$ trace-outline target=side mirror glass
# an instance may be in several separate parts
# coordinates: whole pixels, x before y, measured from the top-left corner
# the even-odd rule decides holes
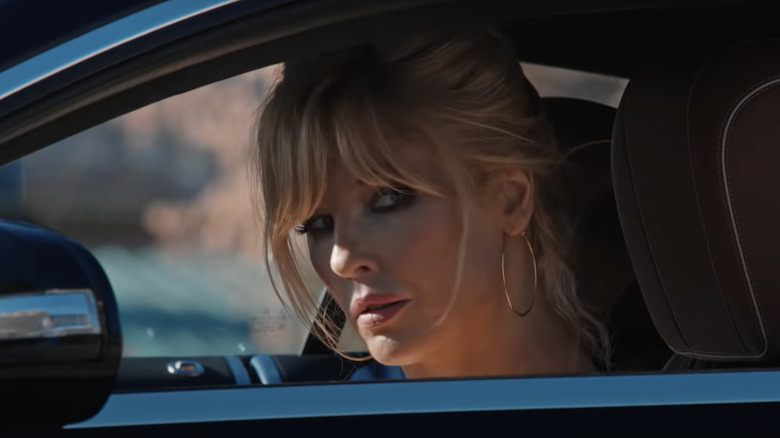
[[[55,290],[0,295],[0,364],[39,364],[43,362],[74,362],[99,359],[100,353],[102,331],[95,296],[91,289]]]

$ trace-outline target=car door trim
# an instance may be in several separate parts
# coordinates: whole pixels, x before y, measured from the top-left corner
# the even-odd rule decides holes
[[[251,384],[251,380],[249,374],[246,369],[240,358],[234,355],[225,355],[224,358],[234,378],[236,385],[241,386],[246,386]]]
[[[112,394],[99,414],[89,420],[67,428],[81,428],[294,418],[309,418],[366,415],[588,408],[634,407],[769,402],[780,402],[780,371],[740,371],[634,375],[501,378],[458,380],[416,380],[373,382],[344,382],[325,384],[303,384],[216,389]]]
[[[265,354],[256,354],[250,360],[250,365],[255,372],[258,378],[263,385],[274,385],[284,383],[277,365],[272,356]]]

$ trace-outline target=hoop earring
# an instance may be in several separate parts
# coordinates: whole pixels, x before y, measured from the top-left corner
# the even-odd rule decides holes
[[[534,275],[534,289],[531,302],[528,308],[524,311],[518,311],[513,305],[507,289],[504,258],[504,253],[502,250],[501,268],[504,291],[509,307],[513,312],[522,317],[526,316],[532,309],[534,305],[537,287],[537,265],[534,250],[524,231],[521,235],[524,239],[529,249],[532,258]]]

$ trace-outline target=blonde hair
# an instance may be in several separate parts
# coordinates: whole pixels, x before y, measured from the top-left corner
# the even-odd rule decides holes
[[[293,309],[305,322],[314,320],[311,330],[336,352],[338,327],[326,314],[315,318],[319,304],[306,290],[290,233],[295,226],[310,216],[324,196],[329,165],[335,158],[360,180],[375,186],[399,184],[436,196],[456,196],[462,205],[486,177],[497,171],[521,168],[531,173],[534,183],[534,213],[527,232],[536,252],[540,291],[544,292],[556,311],[580,337],[596,359],[602,359],[607,344],[605,328],[578,300],[573,272],[568,263],[571,235],[556,183],[556,174],[563,160],[550,127],[543,116],[539,97],[505,44],[488,31],[454,31],[425,34],[390,44],[377,44],[327,54],[319,58],[289,63],[262,106],[256,130],[258,148],[253,156],[256,195],[267,268],[275,264]],[[387,135],[424,137],[448,176],[449,186],[437,186],[413,173],[398,159]],[[464,259],[462,236],[458,275]],[[469,226],[464,221],[464,236]]]

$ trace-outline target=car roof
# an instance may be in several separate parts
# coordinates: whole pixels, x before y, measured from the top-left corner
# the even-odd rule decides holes
[[[670,39],[691,39],[685,33],[693,28],[691,18],[697,17],[696,31],[700,33],[702,25],[728,33],[730,29],[719,26],[724,18],[732,22],[742,21],[738,10],[745,10],[749,3],[737,1],[667,0],[644,1],[638,0],[612,1],[570,1],[522,2],[509,8],[517,13],[526,13],[530,16],[537,16],[536,25],[514,32],[518,38],[551,26],[559,27],[564,21],[569,30],[565,33],[544,33],[544,39],[560,49],[546,54],[529,53],[529,57],[545,59],[547,64],[561,66],[582,65],[580,47],[612,41],[611,48],[619,48],[621,41],[631,45],[653,41],[657,44]],[[104,2],[89,0],[0,0],[0,40],[15,42],[0,47],[0,71],[8,67],[67,40],[145,8],[161,3],[166,0],[115,0]],[[619,60],[601,56],[586,62],[587,70],[616,75],[625,75],[625,66]],[[352,4],[358,6],[360,2],[349,0],[297,1],[308,4],[322,4],[335,9]],[[461,0],[425,0],[414,2],[421,5],[448,3],[454,5],[473,3]],[[742,33],[755,28],[764,15],[747,12],[746,16],[754,22],[751,26],[738,29]],[[244,3],[271,3],[263,0],[240,0]],[[481,2],[486,10],[494,7],[489,0]],[[619,59],[631,58],[630,53],[624,53]],[[568,45],[556,44],[562,38]],[[706,14],[707,20],[700,20]]]
[[[169,96],[274,63],[371,40],[435,26],[486,26],[503,27],[522,61],[625,77],[650,53],[669,46],[736,37],[757,37],[778,34],[776,9],[769,13],[731,1],[587,1],[509,2],[493,0],[400,0],[396,2],[373,0],[172,0],[166,1],[120,0],[100,11],[75,19],[71,10],[62,21],[75,21],[24,43],[22,49],[8,49],[0,55],[0,75],[37,59],[62,40],[90,30],[101,31],[100,25],[121,17],[125,20],[159,7],[203,10],[124,40],[46,74],[22,87],[0,81],[0,165],[108,119]],[[0,31],[5,40],[19,40],[13,33],[15,28],[25,35],[29,27],[37,29],[39,14],[19,0],[0,0],[0,17],[16,16],[15,25]],[[58,2],[54,0],[30,0],[40,11]],[[47,18],[43,25],[57,19]]]
[[[63,1],[53,0],[0,0],[0,41],[14,41],[14,44],[3,44],[0,48],[0,71],[45,50],[95,28],[164,0],[114,0],[108,1],[76,0]]]

